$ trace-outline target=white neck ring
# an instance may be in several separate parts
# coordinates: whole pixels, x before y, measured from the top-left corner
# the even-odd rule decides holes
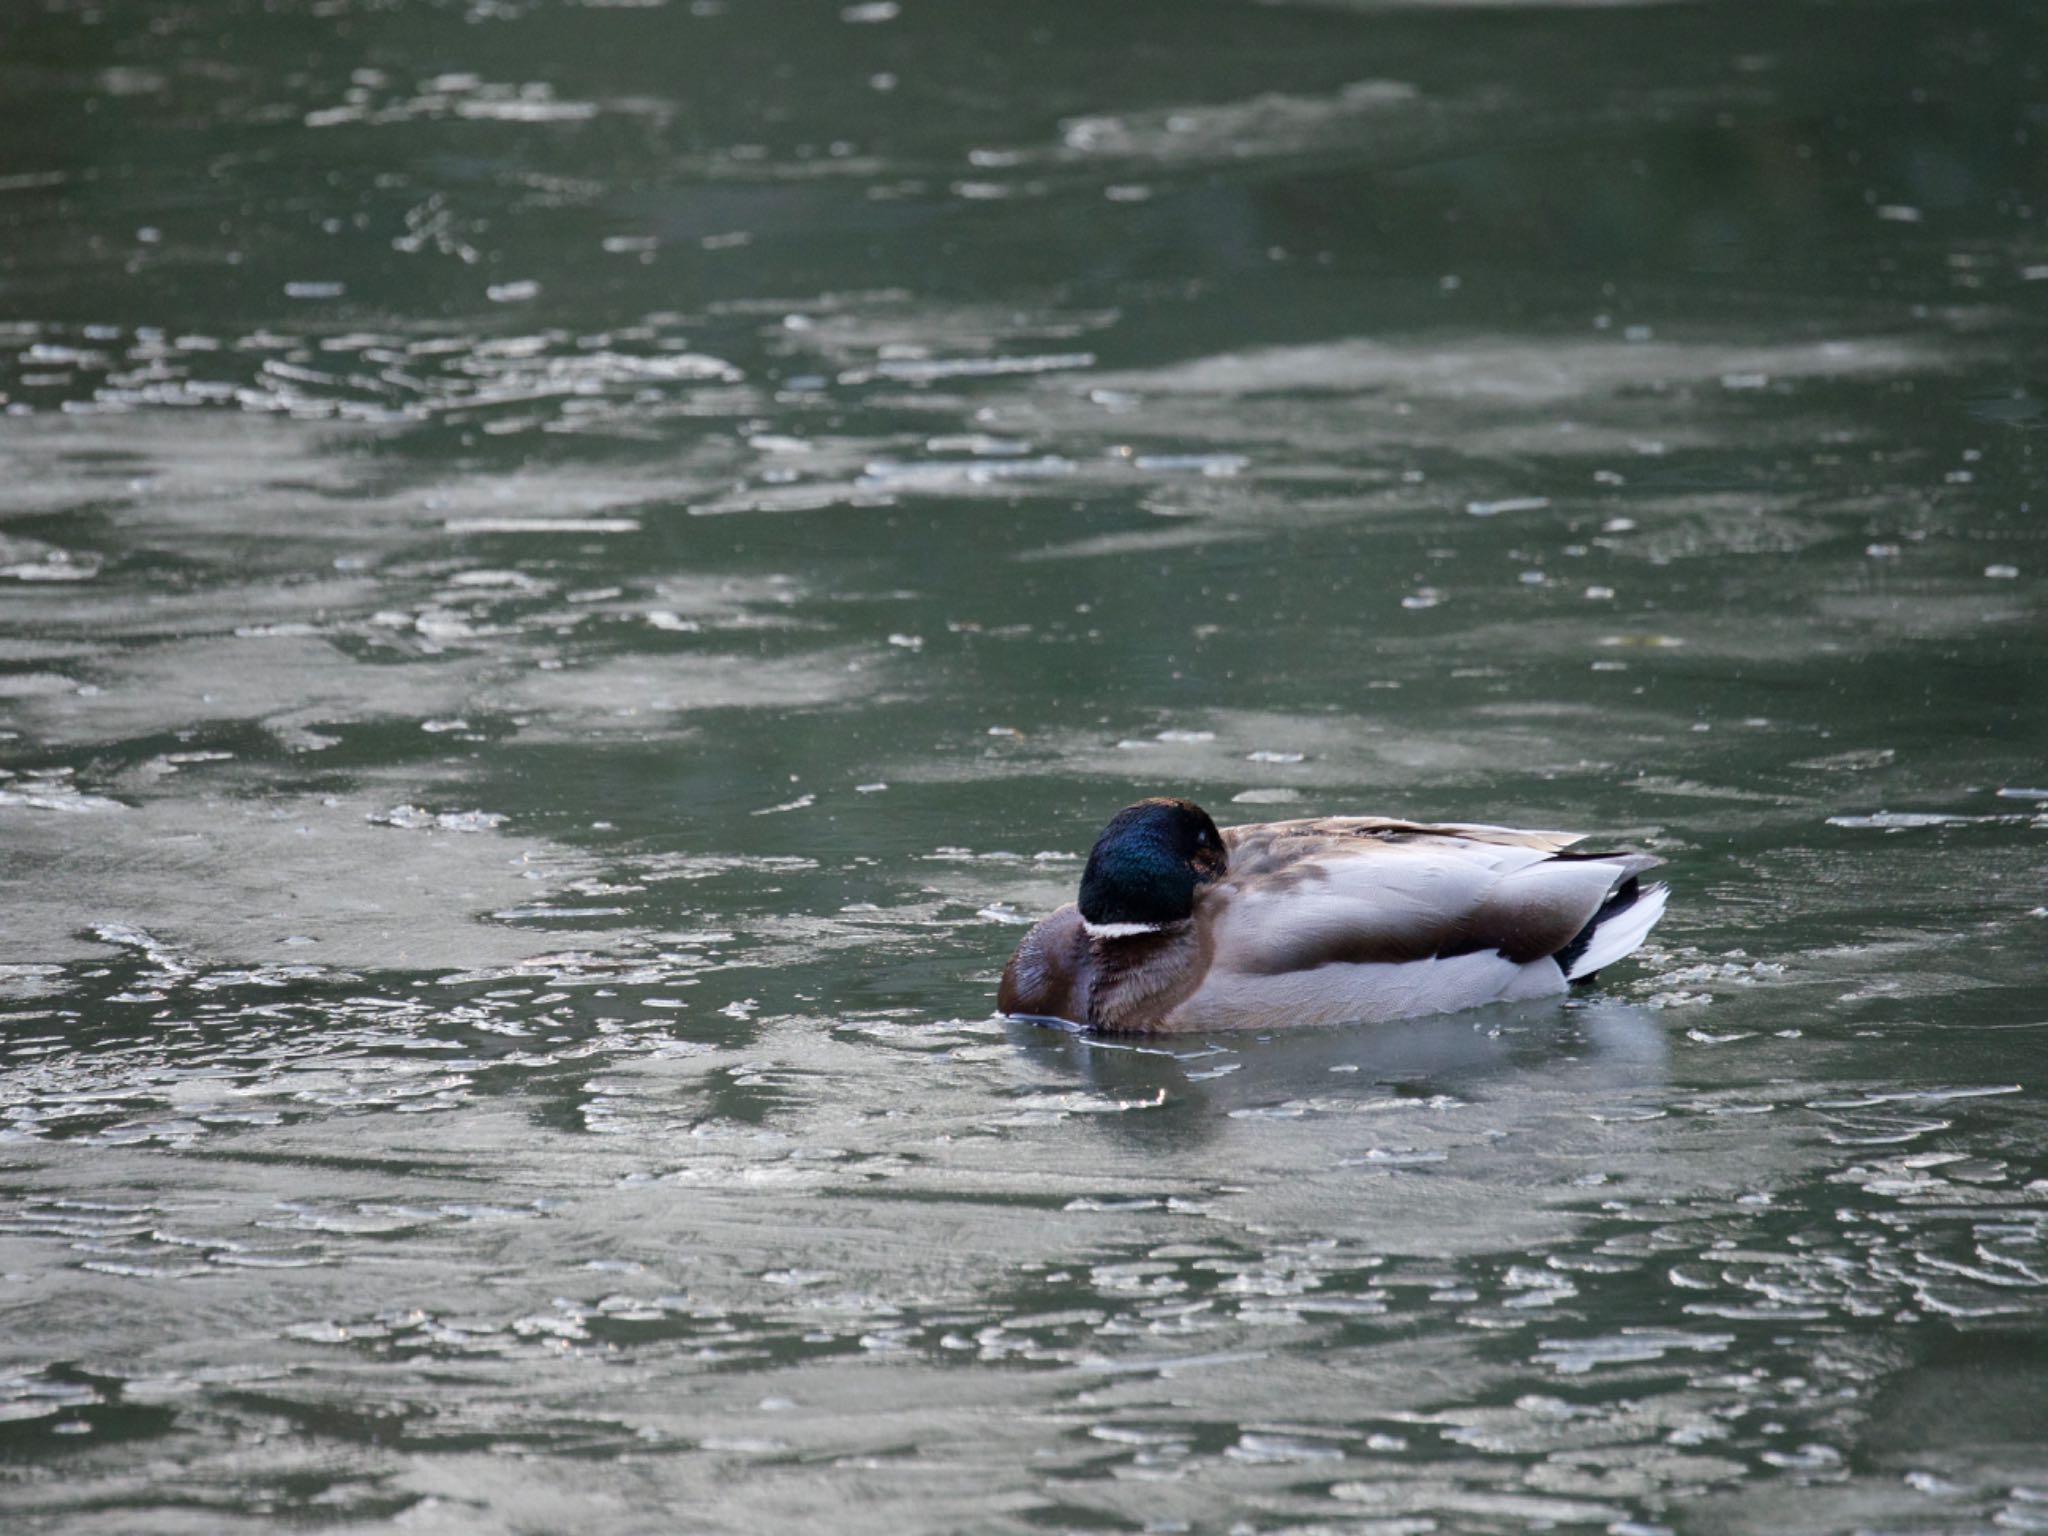
[[[1091,938],[1106,939],[1122,938],[1161,933],[1179,925],[1171,923],[1115,922],[1109,923],[1095,923],[1083,918],[1082,925],[1085,933]]]

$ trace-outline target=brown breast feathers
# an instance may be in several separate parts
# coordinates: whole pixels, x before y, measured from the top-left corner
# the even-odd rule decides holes
[[[1088,944],[1077,907],[1069,903],[1033,927],[1018,946],[1004,969],[998,995],[998,1009],[1005,1014],[1062,1020],[1078,1024],[1088,1024],[1089,991],[1087,957]]]
[[[1009,1015],[1060,1020],[1107,1032],[1146,1032],[1162,1027],[1168,1014],[1196,991],[1214,953],[1210,921],[1203,915],[1159,932],[1101,940],[1088,937],[1075,905],[1058,910],[1029,931],[1005,967],[998,995],[998,1010]]]

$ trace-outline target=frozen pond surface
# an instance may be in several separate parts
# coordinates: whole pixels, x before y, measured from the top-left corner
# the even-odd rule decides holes
[[[1528,6],[566,3],[28,4],[0,55],[0,1512],[13,1532],[535,1531],[1966,1532],[2048,1529],[2048,652],[2039,393],[2048,322],[2048,35],[2024,5]],[[1280,1038],[1096,1043],[989,1017],[1017,925],[1065,898],[1107,812],[1166,789],[1234,821],[1347,810],[1592,828],[1664,853],[1678,893],[1650,948],[1575,1003]]]

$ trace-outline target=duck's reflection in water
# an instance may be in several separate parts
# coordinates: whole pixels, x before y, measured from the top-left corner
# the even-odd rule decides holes
[[[1384,1024],[1265,1033],[1105,1038],[1062,1026],[1007,1020],[1008,1039],[1050,1076],[1086,1093],[1095,1107],[1105,1111],[1088,1117],[1107,1134],[1158,1150],[1187,1150],[1219,1137],[1232,1121],[1250,1118],[1291,1119],[1322,1112],[1364,1111],[1392,1100],[1510,1106],[1515,1100],[1542,1101],[1548,1108],[1625,1109],[1661,1100],[1667,1085],[1668,1050],[1662,1013],[1616,999],[1596,998],[1508,1005]]]

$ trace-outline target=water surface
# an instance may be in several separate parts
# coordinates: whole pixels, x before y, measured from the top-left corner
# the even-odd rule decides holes
[[[0,57],[0,1498],[11,1530],[770,1531],[1967,1532],[2048,1528],[2048,993],[2048,662],[2038,434],[2048,278],[2042,23],[2024,5],[1018,5],[196,3],[168,9],[41,0],[12,16]],[[1025,921],[1069,896],[1094,828],[1127,799],[1166,790],[1235,821],[1348,810],[1589,828],[1667,856],[1678,894],[1651,946],[1576,1002],[1288,1037],[1100,1043],[991,1018],[994,977]]]

